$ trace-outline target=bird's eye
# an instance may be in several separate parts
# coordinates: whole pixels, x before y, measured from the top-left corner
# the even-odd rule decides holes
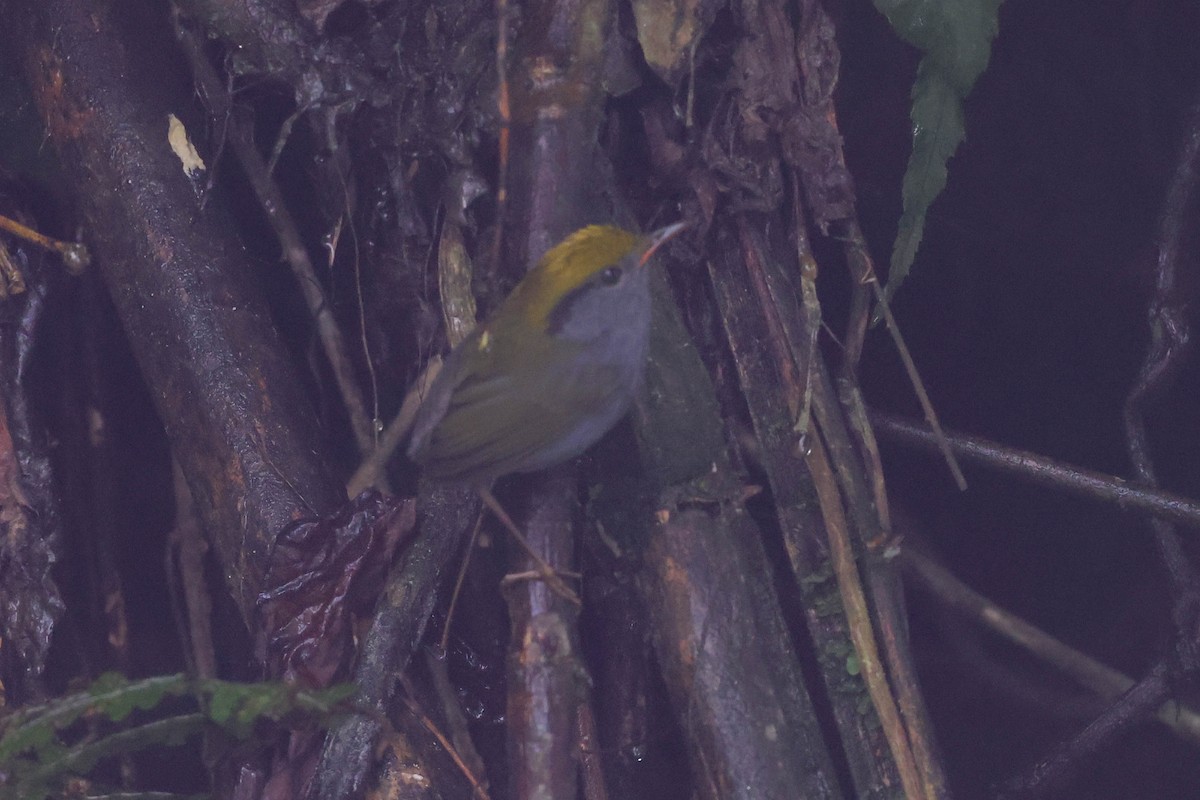
[[[614,286],[619,282],[622,276],[622,271],[619,267],[613,266],[609,266],[601,271],[599,275],[599,282],[608,286]]]

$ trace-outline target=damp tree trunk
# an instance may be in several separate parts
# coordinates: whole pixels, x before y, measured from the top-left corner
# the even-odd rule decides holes
[[[44,700],[62,678],[47,679],[47,649],[89,594],[55,588],[49,564],[81,543],[68,529],[116,502],[103,446],[78,423],[54,462],[22,372],[47,312],[87,308],[60,372],[56,420],[111,415],[123,380],[104,366],[125,339],[161,428],[145,418],[144,501],[174,514],[156,546],[168,553],[162,649],[180,655],[145,658],[122,640],[129,591],[97,555],[104,609],[58,669],[89,679],[108,667],[239,679],[278,678],[305,689],[353,682],[353,710],[321,726],[294,720],[236,748],[209,741],[203,771],[218,797],[587,798],[942,798],[950,795],[911,654],[886,482],[856,371],[874,302],[874,266],[862,233],[833,100],[841,66],[834,22],[818,0],[667,3],[610,0],[381,3],[179,0],[169,5],[3,0],[1,43],[15,58],[57,162],[64,231],[80,228],[95,263],[80,279],[30,261],[31,291],[4,311],[3,356],[5,508],[33,509],[12,538],[1,660],[8,705]],[[579,609],[538,581],[502,581],[530,568],[470,491],[423,484],[404,456],[404,434],[430,357],[447,349],[555,242],[582,225],[606,221],[643,230],[678,219],[691,227],[659,257],[648,383],[631,416],[579,463],[502,481],[497,492],[546,560],[582,574]],[[819,288],[832,275],[853,289],[840,318],[823,317]],[[1190,514],[1186,500],[1139,494],[1150,513]],[[924,429],[884,418],[880,428],[920,438]],[[122,534],[108,523],[100,552]]]

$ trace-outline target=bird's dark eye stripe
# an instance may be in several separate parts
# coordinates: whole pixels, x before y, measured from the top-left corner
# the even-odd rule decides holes
[[[601,270],[591,279],[570,291],[557,303],[548,316],[547,323],[547,333],[556,334],[560,332],[573,305],[584,295],[590,291],[595,291],[598,286],[615,286],[620,282],[624,273],[620,267],[613,265]]]
[[[568,292],[555,306],[548,315],[547,324],[547,333],[556,334],[561,331],[571,308],[586,291],[595,289],[590,284],[585,283]]]

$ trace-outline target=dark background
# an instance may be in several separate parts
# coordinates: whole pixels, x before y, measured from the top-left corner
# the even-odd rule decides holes
[[[894,302],[895,312],[945,426],[1119,476],[1130,474],[1120,413],[1148,343],[1147,309],[1153,285],[1158,219],[1200,77],[1200,5],[1183,2],[1017,2],[1005,2],[990,64],[966,104],[966,141],[950,164],[948,188],[934,205],[914,270]],[[1168,650],[1171,632],[1169,596],[1148,525],[1133,516],[968,466],[969,491],[959,494],[941,460],[882,445],[892,502],[959,577],[997,603],[1101,661],[1136,677]],[[918,657],[954,788],[971,798],[1082,728],[1097,709],[1066,681],[985,634],[973,632],[918,591],[909,597]],[[858,181],[860,211],[879,260],[886,261],[899,209],[898,185],[907,151],[905,52],[862,4],[850,4],[840,30],[844,56],[838,108],[850,166]],[[1134,730],[1093,765],[1093,772],[1072,797],[1194,797],[1200,776],[1194,751],[1151,722]],[[1162,485],[1192,498],[1200,494],[1196,360],[1191,358],[1176,384],[1147,417]],[[873,335],[862,372],[868,403],[919,418],[920,412],[887,336]],[[1193,296],[1198,262],[1194,208],[1181,276]]]

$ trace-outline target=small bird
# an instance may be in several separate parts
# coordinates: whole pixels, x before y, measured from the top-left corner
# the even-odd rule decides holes
[[[644,237],[607,224],[589,226],[576,231],[547,252],[496,310],[452,351],[423,399],[415,420],[409,453],[431,480],[488,489],[496,478],[509,473],[533,471],[561,463],[582,453],[617,423],[628,410],[641,385],[647,358],[651,310],[647,263],[660,246],[687,226],[677,222]]]
[[[415,420],[409,454],[433,481],[471,486],[530,557],[551,589],[577,606],[580,600],[555,571],[530,545],[493,495],[490,486],[500,475],[544,469],[580,455],[615,425],[628,410],[641,385],[647,359],[651,310],[647,263],[661,245],[686,227],[678,222],[644,237],[613,226],[596,225],[582,228],[548,251],[496,310],[452,351],[423,399]]]

